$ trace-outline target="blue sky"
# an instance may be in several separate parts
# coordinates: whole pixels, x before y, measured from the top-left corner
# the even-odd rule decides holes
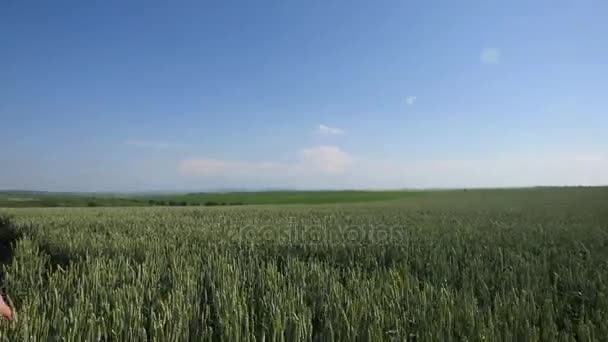
[[[606,102],[608,86],[607,1],[593,1],[330,1],[8,1],[0,3],[0,188],[78,191],[196,190],[228,187],[267,188],[386,188],[608,184],[608,113]]]

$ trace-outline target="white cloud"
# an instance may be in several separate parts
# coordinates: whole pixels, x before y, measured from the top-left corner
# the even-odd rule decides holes
[[[329,135],[336,135],[344,133],[344,130],[339,128],[333,128],[322,124],[320,125],[319,126],[318,131],[320,134]]]
[[[165,149],[172,148],[176,148],[183,147],[187,146],[187,144],[172,142],[157,141],[143,140],[131,140],[127,141],[128,146],[129,145],[141,148]]]
[[[417,98],[416,96],[407,96],[405,100],[405,101],[408,106],[412,106],[414,105]]]
[[[531,151],[527,154],[517,153],[503,157],[490,157],[478,159],[459,159],[407,160],[376,159],[351,154],[338,148],[324,148],[317,146],[294,152],[294,159],[290,162],[254,162],[196,158],[180,161],[178,156],[157,154],[155,158],[142,157],[126,160],[120,159],[96,160],[92,163],[63,165],[45,164],[45,160],[17,160],[13,163],[7,163],[0,180],[0,188],[34,188],[55,191],[129,191],[162,190],[200,191],[223,188],[342,189],[450,188],[531,186],[540,185],[608,185],[608,152],[574,149],[567,151]]]
[[[353,157],[338,147],[336,146],[325,145],[304,149],[301,152],[301,157],[304,164],[309,166],[316,167],[325,172],[332,173],[342,173],[353,161]]]
[[[487,47],[482,49],[480,56],[480,60],[482,64],[498,64],[500,63],[501,55],[501,50],[497,48],[489,48]]]
[[[213,185],[221,183],[226,186],[255,184],[262,187],[317,188],[354,188],[365,189],[398,188],[446,188],[501,187],[548,185],[608,185],[608,156],[604,154],[574,153],[536,153],[527,156],[521,155],[480,159],[441,159],[410,161],[400,160],[375,159],[352,155],[336,146],[327,145],[302,149],[293,161],[284,163],[231,161],[197,158],[181,161],[180,170],[182,175],[191,177],[190,181]]]
[[[232,161],[204,158],[192,158],[181,161],[179,166],[179,170],[182,175],[191,176],[203,176],[226,175],[238,176],[249,175],[262,172],[266,175],[271,175],[278,177],[288,175],[338,174],[344,172],[354,160],[352,156],[338,147],[329,145],[323,145],[302,149],[295,161],[282,163],[265,161]]]

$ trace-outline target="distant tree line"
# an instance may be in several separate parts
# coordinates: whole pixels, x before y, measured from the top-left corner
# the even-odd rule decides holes
[[[178,201],[170,200],[156,200],[150,199],[147,204],[154,206],[215,206],[244,205],[240,202],[214,202],[216,201],[196,202]]]

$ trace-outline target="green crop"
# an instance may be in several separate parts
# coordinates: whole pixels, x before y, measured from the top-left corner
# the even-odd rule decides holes
[[[4,209],[20,237],[13,244],[13,256],[3,267],[3,284],[15,308],[17,321],[0,323],[0,340],[63,341],[338,341],[377,340],[400,341],[577,341],[604,340],[608,335],[608,213],[606,189],[573,191],[557,190],[442,193],[399,201],[348,205],[185,208],[50,208]]]

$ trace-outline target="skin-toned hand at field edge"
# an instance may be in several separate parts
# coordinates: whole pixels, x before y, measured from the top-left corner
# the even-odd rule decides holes
[[[10,307],[5,303],[1,295],[0,297],[0,315],[10,321],[12,316],[12,312]]]

